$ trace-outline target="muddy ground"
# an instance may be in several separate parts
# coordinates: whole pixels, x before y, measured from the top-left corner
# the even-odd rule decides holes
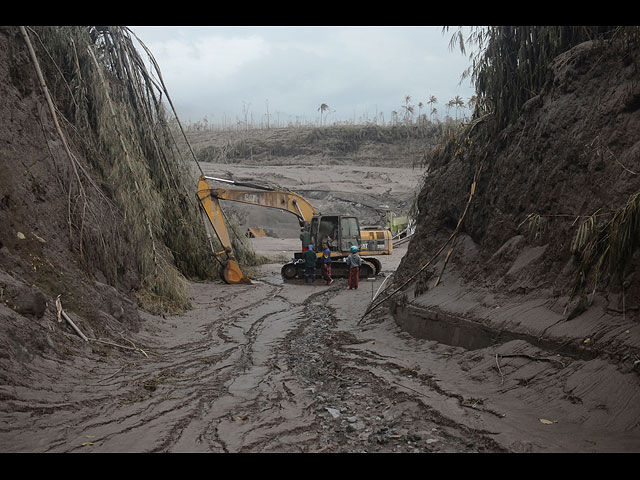
[[[448,330],[417,336],[400,327],[402,318],[383,308],[362,316],[384,282],[388,281],[408,248],[406,244],[383,259],[383,273],[374,281],[362,281],[358,290],[347,290],[345,280],[324,284],[283,283],[279,273],[283,259],[290,258],[298,245],[298,239],[274,236],[252,239],[256,251],[276,260],[252,271],[253,284],[191,283],[194,309],[181,315],[158,317],[139,311],[140,331],[123,334],[118,347],[82,340],[67,324],[55,322],[51,304],[36,323],[48,343],[37,350],[23,340],[23,347],[2,360],[20,366],[19,376],[1,386],[0,452],[409,452],[489,453],[500,452],[639,452],[637,401],[640,397],[637,375],[600,359],[585,359],[541,350],[522,338],[495,339],[498,332],[479,332],[483,338],[476,344],[455,321]],[[6,320],[17,324],[28,319],[1,306]],[[275,168],[281,180],[296,177],[295,168]],[[439,295],[454,295],[456,282],[446,281]],[[245,173],[241,166],[230,174],[238,179]],[[217,166],[207,165],[207,174],[219,171]]]
[[[343,279],[328,287],[318,280],[315,285],[283,284],[279,277],[280,264],[265,265],[253,285],[192,284],[195,309],[187,314],[164,319],[146,317],[134,343],[145,352],[96,347],[76,339],[81,354],[68,362],[36,357],[26,368],[32,385],[6,389],[0,450],[7,452],[496,452],[509,450],[494,437],[512,437],[516,431],[483,424],[483,419],[498,423],[506,412],[494,412],[486,400],[441,381],[453,351],[448,347],[411,338],[386,316],[368,318],[358,325],[361,315],[381,282],[363,283],[357,291],[346,290]],[[256,238],[257,251],[280,252],[294,248],[298,242]],[[542,435],[544,426],[532,425]]]
[[[638,436],[621,433],[618,420],[608,411],[617,401],[594,407],[601,419],[591,426],[580,419],[594,414],[593,407],[579,400],[587,385],[563,392],[563,377],[584,364],[560,355],[548,361],[531,361],[539,353],[524,347],[525,342],[513,341],[498,351],[523,354],[501,359],[502,376],[497,368],[494,346],[471,350],[416,338],[403,331],[388,314],[374,314],[361,321],[361,316],[383,280],[362,283],[358,291],[347,290],[343,279],[327,285],[283,284],[279,276],[280,264],[267,264],[252,285],[192,284],[194,310],[184,315],[161,318],[143,316],[143,329],[133,340],[140,352],[89,344],[74,336],[78,353],[64,363],[55,358],[35,357],[24,368],[29,384],[4,389],[0,450],[4,452],[529,452],[586,452],[637,451]],[[277,252],[295,248],[295,240],[254,239],[258,251]],[[395,262],[386,262],[386,275],[392,270]],[[616,384],[617,374],[612,370],[611,385]]]

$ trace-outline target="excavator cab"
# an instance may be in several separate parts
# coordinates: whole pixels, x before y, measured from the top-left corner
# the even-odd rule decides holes
[[[318,251],[325,242],[332,252],[349,252],[351,246],[360,247],[361,241],[358,219],[352,216],[332,215],[317,215],[312,218],[310,231],[312,242]]]
[[[316,214],[311,218],[310,225],[311,241],[320,258],[323,248],[323,244],[327,244],[331,252],[332,264],[332,273],[334,277],[347,275],[348,269],[347,265],[341,260],[348,256],[352,246],[361,247],[361,235],[357,217],[342,215],[326,215]],[[284,279],[289,280],[296,278],[304,278],[304,264],[302,252],[295,252],[293,261],[283,266],[281,272]],[[363,275],[369,276],[380,270],[379,261],[374,261],[376,263],[363,265],[361,269]]]

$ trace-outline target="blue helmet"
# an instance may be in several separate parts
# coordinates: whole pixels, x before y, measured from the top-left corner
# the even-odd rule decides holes
[[[313,250],[313,245],[311,244],[309,244],[308,248],[310,249],[308,250]]]
[[[351,250],[352,253],[356,253],[358,250],[359,249],[355,246],[351,246],[350,250]]]

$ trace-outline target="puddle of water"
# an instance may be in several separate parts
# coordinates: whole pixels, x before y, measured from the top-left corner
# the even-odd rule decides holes
[[[595,353],[582,349],[573,345],[541,340],[532,336],[500,330],[494,330],[463,318],[410,305],[401,306],[396,304],[393,309],[393,315],[398,325],[413,336],[447,345],[459,347],[469,350],[475,350],[489,347],[509,342],[515,340],[523,340],[541,349],[553,354],[560,354],[579,359],[587,360],[596,357]]]
[[[416,337],[434,341],[448,345],[459,347],[469,350],[474,350],[488,347],[505,341],[500,339],[501,332],[497,332],[484,327],[453,316],[410,306],[398,307],[394,310],[397,323],[404,329]]]

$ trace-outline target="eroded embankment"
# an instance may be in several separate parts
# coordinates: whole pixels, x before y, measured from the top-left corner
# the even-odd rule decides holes
[[[410,304],[400,304],[396,303],[393,308],[394,318],[403,329],[416,337],[431,340],[448,345],[459,347],[470,350],[492,347],[516,340],[522,340],[534,346],[549,356],[560,355],[582,360],[589,360],[597,357],[597,352],[593,350],[569,341],[542,337],[526,333],[519,333],[499,328],[493,328],[473,319],[444,312],[434,307],[428,308]]]

